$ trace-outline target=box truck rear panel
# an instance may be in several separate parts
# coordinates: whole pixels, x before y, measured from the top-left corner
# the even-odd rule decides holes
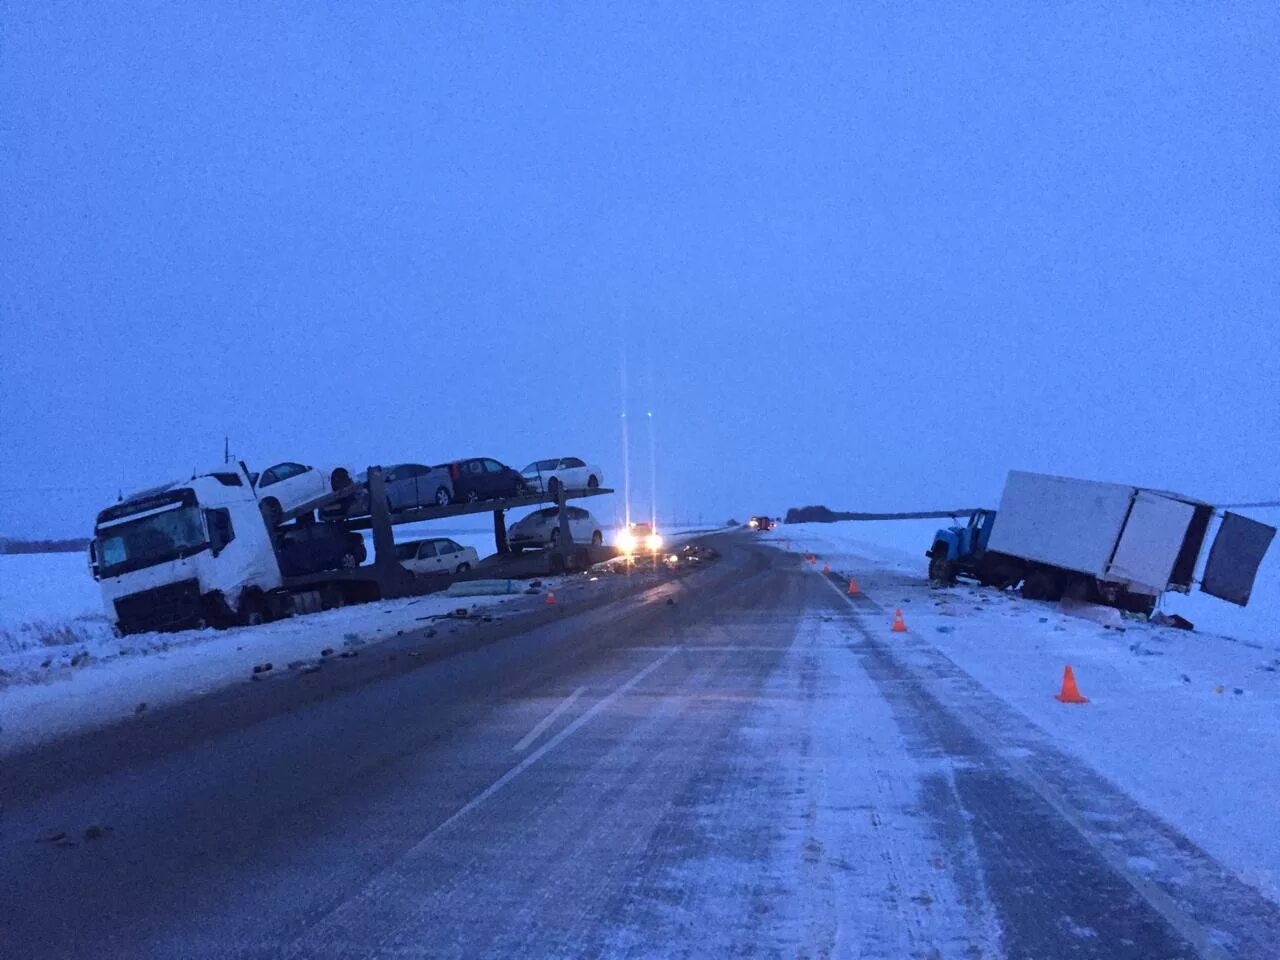
[[[1141,489],[1136,496],[1106,576],[1107,580],[1125,583],[1138,592],[1155,595],[1164,591],[1169,584],[1173,569],[1195,515],[1193,504]]]

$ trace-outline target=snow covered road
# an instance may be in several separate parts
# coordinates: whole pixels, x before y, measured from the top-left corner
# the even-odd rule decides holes
[[[235,694],[256,704],[243,723],[215,723],[211,715],[245,707],[213,698],[185,713],[174,740],[136,742],[124,727],[17,761],[0,771],[0,955],[172,957],[648,957],[1105,958],[1275,957],[1280,951],[1276,904],[1248,879],[1061,741],[1054,726],[970,671],[935,640],[955,637],[927,589],[878,559],[834,550],[830,577],[798,556],[741,534],[715,538],[725,557],[697,575],[598,605],[563,603],[522,626],[476,624],[476,643],[433,662],[376,670],[366,655],[361,679],[299,698],[298,686],[258,685]],[[889,613],[908,597],[908,634],[888,633]],[[1093,715],[1036,692],[1080,725]],[[419,641],[405,635],[373,649],[398,652]],[[865,588],[853,599],[842,588],[852,572]],[[36,840],[62,831],[75,846]]]

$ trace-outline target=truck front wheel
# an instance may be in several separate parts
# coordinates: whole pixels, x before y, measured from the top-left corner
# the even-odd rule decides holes
[[[260,592],[253,590],[242,593],[240,601],[238,619],[241,626],[255,626],[265,622],[265,612],[263,598]]]
[[[944,585],[950,585],[955,582],[956,574],[956,564],[949,558],[947,548],[944,544],[936,544],[930,555],[930,562],[928,571],[929,579]]]

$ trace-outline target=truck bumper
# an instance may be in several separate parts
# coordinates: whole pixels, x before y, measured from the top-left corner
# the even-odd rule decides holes
[[[121,634],[128,634],[152,631],[175,631],[199,626],[204,620],[204,612],[198,580],[188,579],[115,599],[114,605]]]

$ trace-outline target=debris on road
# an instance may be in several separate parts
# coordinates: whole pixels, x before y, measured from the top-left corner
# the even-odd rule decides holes
[[[1190,621],[1183,617],[1175,614],[1169,615],[1162,612],[1157,612],[1150,618],[1150,622],[1162,626],[1166,626],[1189,631],[1194,630],[1194,624]]]
[[[523,583],[508,579],[488,579],[455,582],[448,587],[445,592],[447,596],[457,597],[470,596],[503,595],[521,593],[525,589]]]
[[[1065,614],[1097,623],[1105,627],[1123,631],[1125,628],[1124,619],[1120,611],[1112,607],[1075,600],[1064,597],[1058,604],[1058,610]]]

